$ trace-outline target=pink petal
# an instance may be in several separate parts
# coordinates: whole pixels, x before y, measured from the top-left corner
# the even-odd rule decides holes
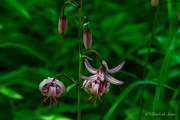
[[[108,70],[108,66],[106,62],[105,62],[103,59],[102,64],[106,69],[107,70]]]
[[[107,74],[105,76],[107,81],[113,84],[117,84],[115,85],[119,84],[123,84],[123,82],[114,78]]]
[[[102,66],[98,69],[98,78],[97,79],[103,82],[105,78],[104,73],[105,75],[104,70]]]
[[[83,83],[83,87],[84,86],[88,88],[91,88],[91,82],[87,80],[86,79]]]
[[[109,90],[110,84],[111,83],[107,82],[107,86],[104,86],[104,93],[107,93]]]
[[[39,88],[41,92],[44,96],[48,96],[48,93],[46,92],[44,92],[44,87],[47,83],[48,84],[52,82],[52,79],[51,79],[47,78],[49,79],[45,79],[39,84]]]
[[[99,84],[96,84],[92,83],[92,89],[91,87],[92,94],[97,95],[95,96],[99,96]]]
[[[56,90],[56,95],[54,96],[58,97],[62,96],[61,95],[64,91],[62,93],[62,89],[59,87],[57,87]]]
[[[48,88],[42,87],[42,91],[43,93],[47,93],[49,91]]]
[[[56,79],[56,80],[51,83],[53,83],[57,85],[57,87],[60,87],[61,88],[61,92],[58,94],[57,95],[59,96],[64,92],[65,88],[64,84],[60,81]]]
[[[111,74],[116,73],[121,70],[123,66],[125,63],[125,61],[124,61],[121,63],[116,67],[112,69],[107,69],[107,72]]]
[[[80,76],[82,79],[87,80],[92,82],[96,80],[97,80],[97,75],[95,74],[96,75],[89,76],[89,77],[81,75]]]
[[[56,89],[56,94],[60,94],[61,93],[61,89],[62,88],[58,87]]]
[[[49,89],[48,96],[55,97],[56,97],[56,87],[49,87]]]
[[[85,59],[85,65],[87,69],[90,73],[95,74],[97,73],[97,69],[93,68],[89,63],[87,59]]]

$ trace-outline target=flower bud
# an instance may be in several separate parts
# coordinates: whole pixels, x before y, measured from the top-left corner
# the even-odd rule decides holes
[[[151,3],[152,7],[157,7],[158,5],[158,0],[151,0]]]
[[[61,14],[59,18],[58,25],[58,29],[59,33],[64,34],[66,31],[68,24],[68,20],[67,22],[66,15],[65,14]]]
[[[92,44],[92,35],[90,30],[87,26],[84,30],[83,35],[83,42],[86,49],[89,50]]]
[[[180,23],[180,11],[178,14],[178,20]]]

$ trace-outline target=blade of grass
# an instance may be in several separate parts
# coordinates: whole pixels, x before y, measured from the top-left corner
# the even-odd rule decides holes
[[[166,76],[168,73],[168,68],[171,61],[172,55],[173,57],[174,49],[175,41],[178,40],[180,33],[180,28],[176,34],[175,34],[173,39],[166,53],[165,59],[164,59],[160,73],[158,84],[156,88],[156,89],[153,105],[153,112],[154,112],[158,111],[160,102],[161,102],[161,99],[163,91],[163,84],[165,84],[167,80],[167,76]],[[153,118],[154,120],[154,115]]]
[[[22,4],[15,0],[8,0],[6,1],[16,9],[22,13],[26,18],[30,19],[31,17],[27,11],[23,6],[24,5],[20,5]]]
[[[179,111],[179,107],[180,103],[178,97],[180,94],[180,86],[179,86],[174,93],[171,100],[170,104],[173,109],[174,107],[175,114],[176,112],[175,120],[179,120],[179,113],[178,115]]]
[[[7,87],[3,87],[5,86],[1,87],[0,88],[0,93],[7,97],[15,99],[23,99],[23,96],[11,89]]]
[[[0,46],[0,48],[7,47],[12,47],[19,48],[25,50],[33,55],[37,58],[44,62],[46,62],[46,58],[36,51],[31,48],[27,46],[22,44],[12,43],[2,43]]]
[[[157,82],[150,81],[146,80],[140,80],[142,81],[138,81],[131,84],[120,94],[114,103],[105,116],[103,120],[110,120],[110,116],[111,116],[117,107],[121,102],[126,95],[131,91],[132,91],[133,88],[139,85],[143,85],[148,84],[157,85]],[[171,87],[166,85],[162,85],[169,89],[173,90],[175,89]]]

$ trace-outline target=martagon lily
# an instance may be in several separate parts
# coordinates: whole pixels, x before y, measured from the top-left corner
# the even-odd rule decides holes
[[[45,96],[42,102],[43,104],[47,102],[46,101],[50,96],[50,107],[53,102],[57,103],[56,97],[60,97],[63,92],[64,92],[65,88],[64,84],[62,82],[57,79],[52,78],[48,77],[48,78],[43,80],[39,85],[39,88],[42,94]],[[52,99],[53,97],[53,101]]]
[[[104,94],[102,93],[107,93],[109,91],[110,83],[113,84],[117,85],[122,84],[123,84],[123,82],[114,78],[108,74],[118,73],[116,72],[120,71],[125,63],[125,61],[124,61],[121,63],[116,67],[112,69],[109,69],[107,64],[103,59],[102,62],[99,68],[97,69],[93,68],[89,63],[87,59],[85,59],[85,66],[88,71],[93,74],[95,75],[89,76],[85,76],[81,75],[80,77],[85,80],[83,84],[86,92],[87,92],[91,95],[87,98],[87,103],[92,97],[92,95],[94,95],[99,98],[102,102],[104,102],[101,96]]]

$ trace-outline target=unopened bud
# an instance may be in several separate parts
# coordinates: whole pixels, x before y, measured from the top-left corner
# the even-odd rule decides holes
[[[89,50],[92,44],[92,35],[90,30],[87,26],[84,30],[83,35],[83,42],[86,49]]]
[[[178,14],[178,20],[180,23],[180,11]]]
[[[151,3],[152,7],[157,7],[158,5],[158,0],[151,0]]]
[[[66,15],[65,14],[61,14],[59,18],[58,25],[58,29],[59,33],[64,34],[66,31],[68,24],[68,20],[67,22]]]

